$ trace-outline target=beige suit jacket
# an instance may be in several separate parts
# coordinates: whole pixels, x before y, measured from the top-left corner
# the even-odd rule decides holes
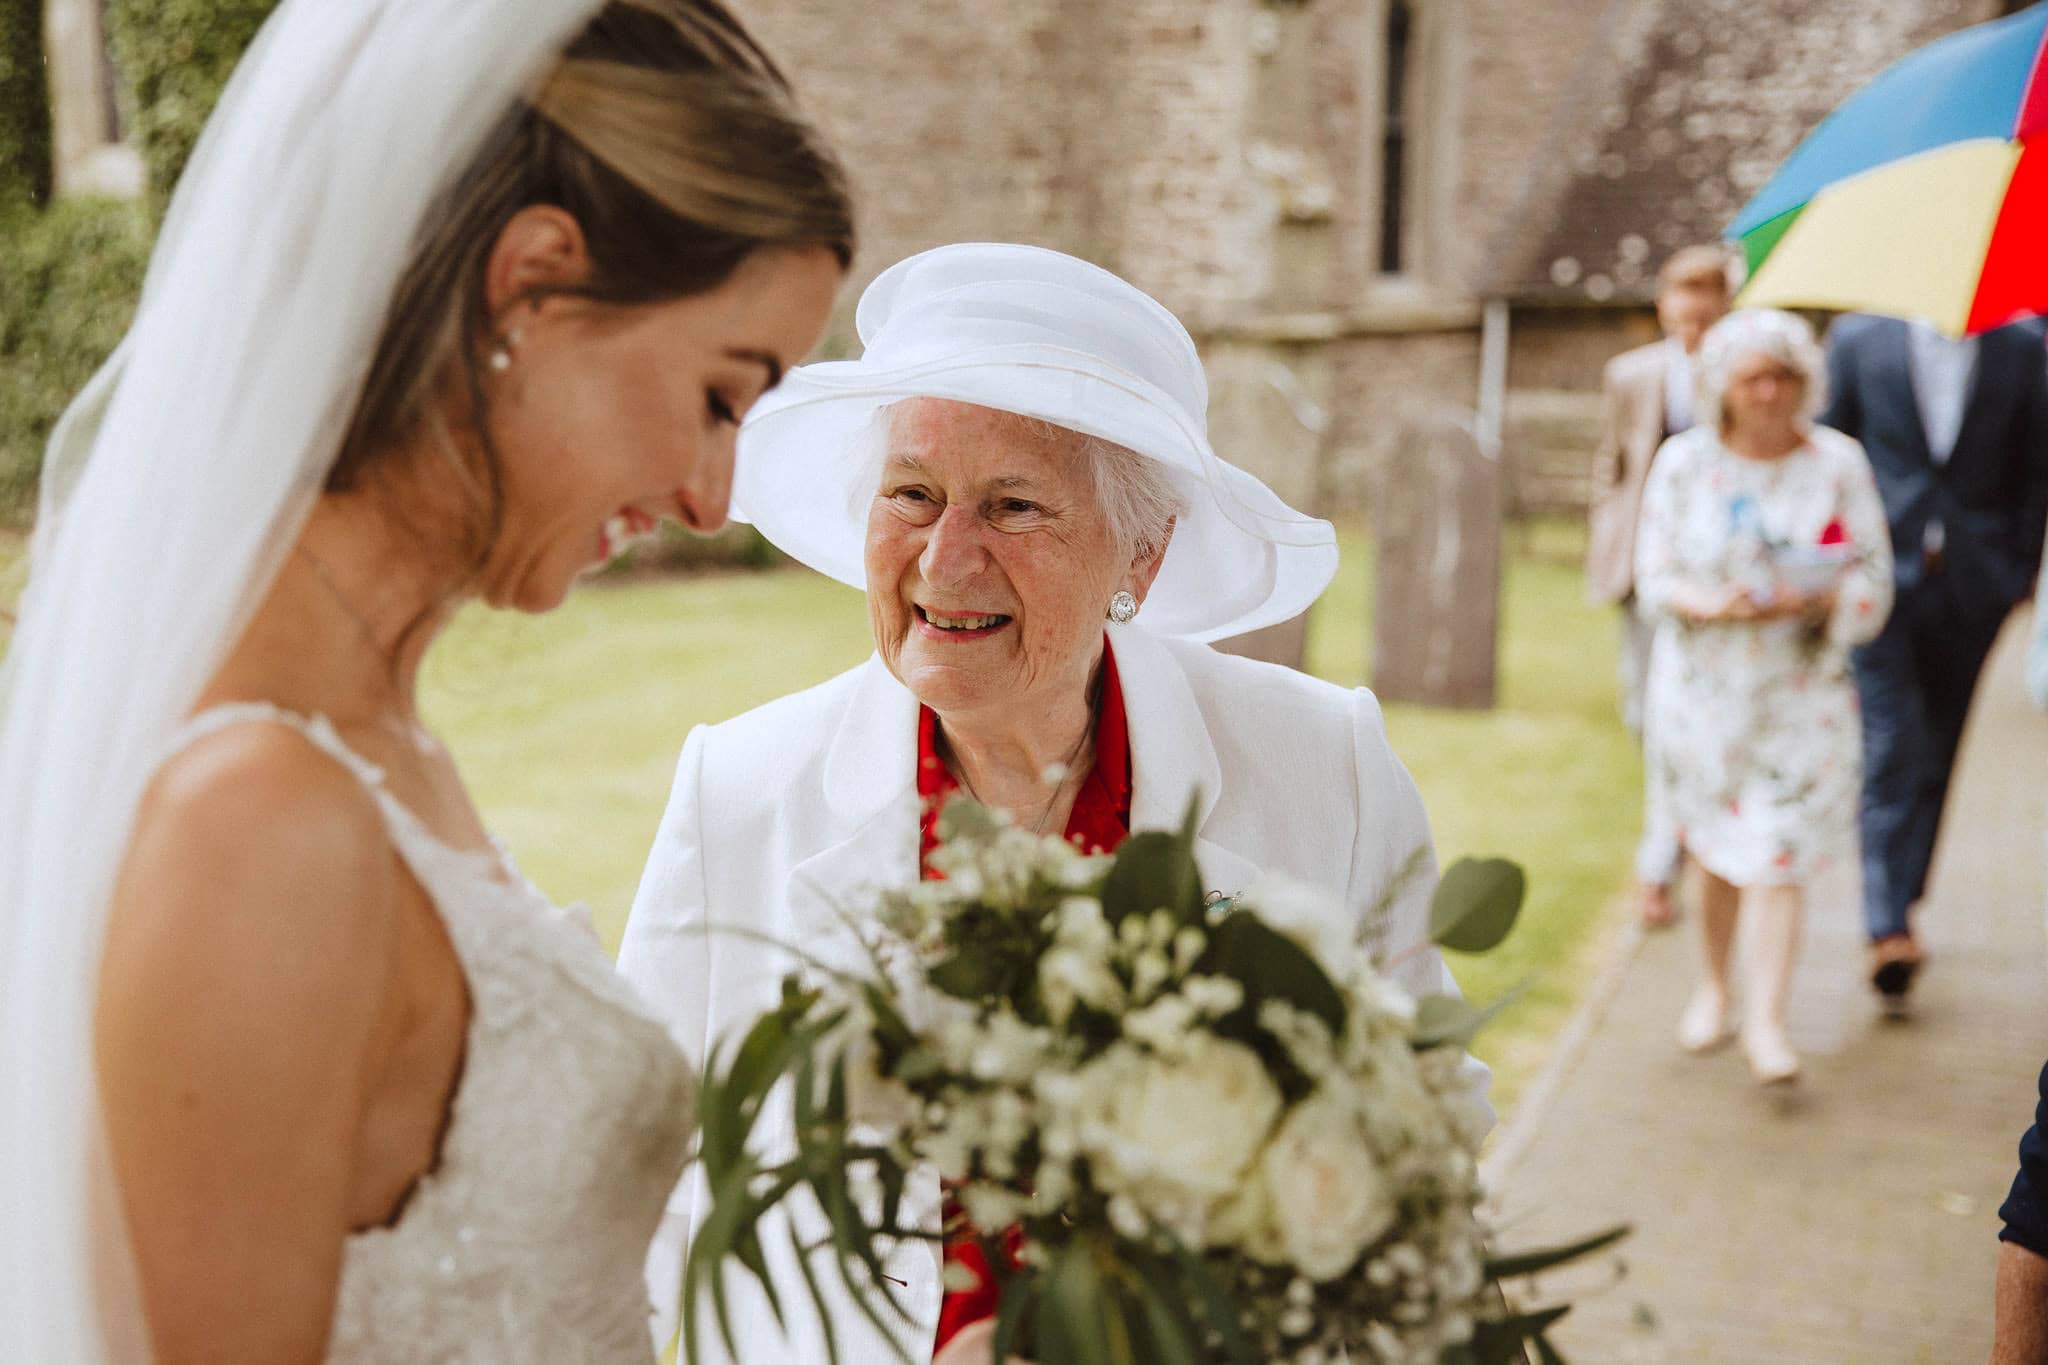
[[[1636,530],[1645,481],[1664,433],[1666,347],[1659,341],[1624,352],[1610,360],[1603,375],[1604,413],[1595,459],[1586,571],[1588,596],[1596,602],[1623,602],[1632,593]]]

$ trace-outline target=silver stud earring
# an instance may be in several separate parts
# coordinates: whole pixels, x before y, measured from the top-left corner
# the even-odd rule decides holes
[[[1107,613],[1108,619],[1121,624],[1129,622],[1139,613],[1139,603],[1135,596],[1127,590],[1117,590],[1110,600]]]

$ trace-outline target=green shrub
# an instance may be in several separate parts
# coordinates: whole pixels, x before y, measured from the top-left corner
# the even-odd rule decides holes
[[[8,247],[0,256],[0,524],[22,525],[33,509],[34,490],[49,430],[68,402],[117,343],[130,321],[150,249],[152,228],[141,206],[118,200],[67,198],[40,212],[21,208],[0,212],[0,238]]]
[[[277,0],[111,0],[108,11],[117,64],[128,88],[131,131],[149,169],[151,205],[87,198],[60,200],[39,213],[31,206],[47,198],[49,183],[49,109],[42,62],[18,60],[21,53],[41,54],[41,0],[0,0],[0,240],[7,248],[0,255],[0,524],[22,524],[33,511],[34,489],[49,431],[64,407],[122,336],[132,315],[155,231],[154,213],[164,203],[230,71]]]
[[[232,69],[278,0],[111,0],[107,10],[115,57],[131,96],[132,122],[130,133],[145,160],[153,195],[160,203],[167,199]]]
[[[44,64],[41,15],[44,0],[0,0],[0,206],[43,203],[49,196],[52,175],[51,116]]]
[[[660,533],[623,554],[608,572],[613,576],[630,576],[651,572],[675,573],[729,569],[767,569],[789,563],[790,559],[766,540],[753,526],[734,522],[712,536],[698,536],[673,525],[665,525]]]

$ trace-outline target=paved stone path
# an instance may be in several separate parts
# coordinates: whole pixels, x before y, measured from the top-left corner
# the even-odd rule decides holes
[[[1619,927],[1609,961],[1549,1064],[1498,1135],[1487,1165],[1505,1245],[1533,1244],[1625,1220],[1638,1228],[1612,1261],[1559,1274],[1545,1286],[1577,1304],[1554,1338],[1574,1364],[1615,1362],[1983,1362],[1989,1349],[1997,1207],[2015,1170],[2015,1143],[2031,1119],[2036,1074],[2048,1055],[2048,883],[2048,716],[2030,707],[2019,681],[2026,617],[2013,621],[1980,687],[1928,899],[1916,923],[1931,956],[1905,1021],[1882,1017],[1862,978],[1863,944],[1852,872],[1814,890],[1790,1021],[1806,1069],[1797,1084],[1768,1092],[1752,1082],[1736,1048],[1702,1059],[1683,1055],[1672,1041],[1676,1018],[1694,978],[1697,949],[1693,924],[1651,935]]]

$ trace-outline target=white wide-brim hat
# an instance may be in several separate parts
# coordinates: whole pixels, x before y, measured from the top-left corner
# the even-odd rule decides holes
[[[911,396],[945,398],[1029,416],[1124,446],[1165,465],[1188,503],[1139,619],[1153,633],[1199,640],[1219,639],[1289,619],[1315,601],[1335,574],[1339,554],[1331,525],[1291,509],[1259,479],[1216,456],[1206,437],[1207,382],[1191,337],[1167,308],[1110,272],[1057,251],[1022,245],[973,243],[943,246],[905,259],[880,274],[864,291],[855,314],[863,357],[798,366],[757,403],[740,430],[732,512],[798,561],[863,590],[865,522],[877,468],[862,456],[860,437],[882,407]]]

